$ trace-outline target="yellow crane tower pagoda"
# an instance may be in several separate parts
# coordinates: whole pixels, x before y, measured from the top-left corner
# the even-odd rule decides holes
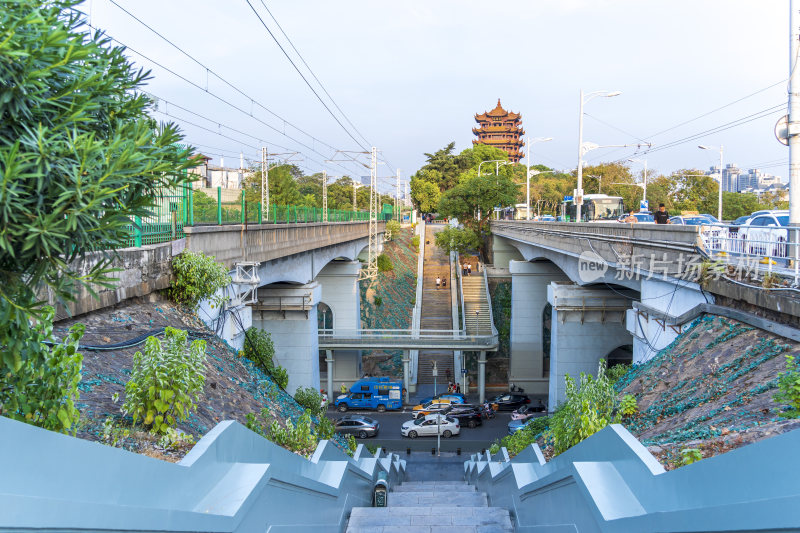
[[[472,140],[473,144],[485,144],[499,148],[507,152],[511,162],[518,163],[522,156],[522,148],[525,142],[520,138],[525,133],[521,125],[521,115],[503,109],[499,98],[496,107],[492,111],[474,115],[480,127],[472,129],[478,140]]]

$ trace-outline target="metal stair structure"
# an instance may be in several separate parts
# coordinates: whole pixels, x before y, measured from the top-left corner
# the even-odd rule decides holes
[[[475,487],[459,481],[413,481],[403,483],[394,487],[389,494],[387,507],[354,507],[351,512],[346,533],[367,533],[404,531],[418,533],[432,533],[436,531],[457,531],[461,533],[495,532],[500,533],[510,533],[514,530],[508,510],[500,507],[489,507],[486,493],[476,491]]]

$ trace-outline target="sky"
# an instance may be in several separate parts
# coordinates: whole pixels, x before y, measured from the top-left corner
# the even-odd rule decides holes
[[[405,181],[425,163],[425,155],[455,141],[457,152],[471,146],[475,114],[493,109],[500,98],[505,109],[520,113],[528,137],[553,137],[553,141],[533,144],[532,163],[562,169],[577,167],[579,92],[622,91],[616,98],[593,98],[585,105],[584,140],[601,145],[635,145],[650,141],[653,148],[601,148],[586,154],[588,163],[646,158],[650,171],[665,173],[684,168],[706,169],[719,163],[719,145],[724,146],[723,162],[788,177],[788,149],[775,139],[774,124],[786,111],[789,58],[789,0],[496,0],[490,3],[470,0],[396,1],[374,0],[225,0],[113,0],[190,55],[186,56],[108,0],[86,0],[82,6],[91,23],[128,47],[130,59],[153,74],[144,89],[159,98],[157,119],[178,122],[190,143],[218,163],[238,167],[240,152],[247,161],[260,161],[260,146],[300,165],[306,173],[328,170],[329,175],[369,175],[369,155],[357,153],[376,145],[380,153],[381,190],[392,188],[397,171]],[[315,95],[254,13],[254,9],[272,32],[340,124]],[[270,16],[267,7],[310,68],[305,67]],[[700,150],[698,144],[713,146],[714,150]]]

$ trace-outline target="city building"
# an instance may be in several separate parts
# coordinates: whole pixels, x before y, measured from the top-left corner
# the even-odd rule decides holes
[[[746,172],[739,168],[734,162],[726,165],[722,173],[722,183],[723,191],[728,192],[752,192],[758,190],[765,191],[776,186],[781,186],[782,182],[780,177],[762,172],[760,169],[750,169]],[[714,176],[716,180],[720,173],[718,166],[712,166],[706,175]]]
[[[206,188],[239,189],[243,188],[244,180],[251,173],[243,168],[228,168],[224,166],[224,160],[221,160],[221,165],[219,166],[208,164],[211,158],[200,154],[203,163],[188,170],[188,173],[200,176],[192,185],[194,189]]]
[[[475,115],[475,120],[480,126],[471,130],[479,139],[473,140],[473,144],[484,144],[500,148],[508,153],[509,161],[517,164],[522,157],[522,148],[524,144],[521,137],[525,133],[522,127],[521,115],[503,109],[499,98],[498,99],[497,106],[491,111]]]

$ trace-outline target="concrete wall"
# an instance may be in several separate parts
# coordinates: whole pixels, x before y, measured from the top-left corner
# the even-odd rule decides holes
[[[513,246],[509,240],[502,237],[490,237],[492,257],[492,263],[495,268],[509,268],[509,263],[512,261],[523,261],[525,260],[517,248]]]
[[[543,368],[544,353],[543,348],[543,332],[544,312],[548,302],[547,297],[548,287],[552,281],[564,281],[568,279],[564,273],[550,262],[530,262],[511,260],[509,266],[512,280],[511,321],[510,339],[511,353],[509,381],[523,388],[530,394],[547,395],[549,387],[549,380],[545,375]]]
[[[386,472],[391,486],[404,478],[405,463],[396,456],[387,456],[379,451],[373,457],[360,445],[351,459],[327,441],[322,441],[310,459],[291,453],[232,421],[221,422],[198,442],[185,458],[176,464],[151,458],[97,443],[78,439],[0,417],[0,532],[36,531],[203,532],[341,532],[353,506],[370,506],[372,487],[380,472]]]
[[[796,477],[800,467],[800,431],[796,430],[667,472],[637,439],[620,425],[611,425],[546,463],[539,447],[534,444],[509,461],[505,448],[495,455],[475,455],[465,463],[465,479],[487,494],[490,505],[509,509],[518,533],[717,532],[753,532],[800,531],[800,488]]]
[[[599,359],[606,359],[609,353],[618,347],[633,344],[632,337],[625,327],[625,308],[630,308],[633,293],[623,296],[608,289],[591,288],[553,282],[548,287],[548,300],[552,307],[549,389],[548,408],[550,412],[565,400],[565,375],[568,374],[577,381],[581,372],[596,375]]]

